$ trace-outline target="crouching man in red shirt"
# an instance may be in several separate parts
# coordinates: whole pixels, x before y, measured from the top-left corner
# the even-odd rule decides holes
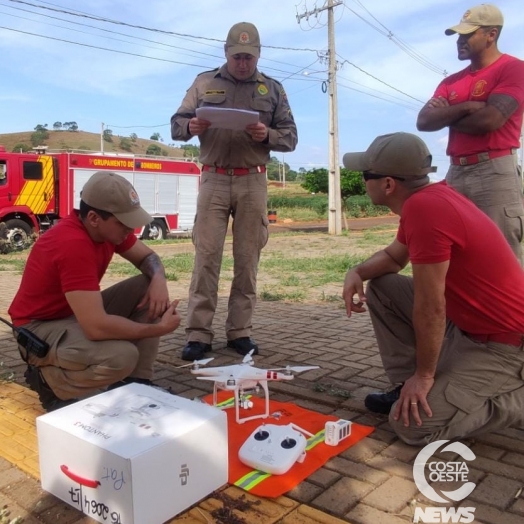
[[[149,224],[153,219],[140,205],[139,197],[133,187],[125,178],[110,172],[96,172],[82,188],[79,212],[75,210],[37,240],[28,258],[19,289],[9,309],[15,327],[25,327],[50,345],[47,356],[40,358],[20,347],[22,358],[27,362],[26,381],[38,394],[44,408],[49,412],[80,398],[99,392],[108,386],[130,382],[151,383],[160,337],[175,330],[181,322],[176,309],[178,301],[170,301],[163,266],[157,254],[135,237],[134,229]],[[123,281],[101,291],[99,284],[115,252],[138,268],[142,274]]]
[[[395,388],[391,392],[368,394],[364,403],[369,410],[389,415],[389,421],[397,435],[408,444],[425,445],[436,440],[470,437],[524,423],[524,274],[516,257],[496,224],[472,202],[444,182],[431,184],[428,175],[432,170],[430,153],[420,138],[404,132],[377,137],[365,153],[346,153],[343,163],[347,169],[363,172],[367,192],[374,204],[385,205],[401,217],[396,238],[390,245],[347,272],[343,293],[348,316],[364,311],[364,302],[368,306],[385,372]],[[412,265],[412,277],[398,275],[409,261]],[[362,283],[369,279],[365,295]]]

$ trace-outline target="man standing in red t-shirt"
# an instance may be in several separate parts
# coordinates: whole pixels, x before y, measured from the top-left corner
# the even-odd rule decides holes
[[[133,230],[151,223],[152,218],[140,205],[139,197],[130,182],[115,173],[97,171],[82,188],[79,212],[75,210],[38,239],[29,255],[19,289],[9,309],[14,326],[28,329],[50,346],[46,356],[37,356],[19,345],[21,356],[29,364],[24,378],[30,387],[37,392],[44,408],[49,411],[62,407],[77,399],[102,391],[106,387],[132,382],[150,384],[159,344],[159,337],[175,330],[181,322],[176,309],[178,301],[170,302],[163,265],[157,254],[135,237]],[[100,282],[115,252],[138,268],[142,274],[125,280],[101,291]]]
[[[503,15],[495,5],[483,4],[467,10],[459,24],[446,30],[447,35],[458,34],[457,46],[459,60],[471,60],[471,65],[441,82],[433,96],[420,112],[417,121],[417,128],[422,131],[436,131],[449,126],[449,138],[447,152],[451,160],[451,165],[446,177],[447,183],[469,198],[498,225],[521,263],[524,209],[522,202],[522,180],[518,168],[516,152],[518,148],[524,112],[524,61],[498,51],[497,43],[503,24]]]
[[[462,438],[499,430],[514,424],[524,424],[524,272],[497,226],[469,200],[443,182],[431,184],[429,178],[432,158],[422,139],[407,133],[396,133],[376,138],[365,153],[346,153],[343,164],[350,170],[363,172],[367,192],[374,204],[385,205],[401,217],[396,239],[387,247],[347,272],[343,293],[348,316],[364,311],[364,302],[368,306],[385,372],[395,388],[387,393],[372,393],[365,398],[365,405],[371,411],[388,414],[391,427],[406,442],[413,445],[424,445],[436,440]],[[413,277],[398,274],[410,261]],[[369,280],[364,296],[363,283]]]

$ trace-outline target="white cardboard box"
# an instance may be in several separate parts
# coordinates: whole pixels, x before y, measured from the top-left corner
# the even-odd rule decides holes
[[[92,397],[37,418],[37,428],[42,488],[99,522],[114,524],[161,524],[173,517],[227,482],[228,474],[227,419],[224,412],[211,406],[179,397],[149,386],[130,384]]]

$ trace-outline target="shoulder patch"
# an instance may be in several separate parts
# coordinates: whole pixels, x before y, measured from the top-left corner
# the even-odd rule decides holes
[[[271,77],[265,74],[266,73],[259,72],[259,74],[269,81],[274,83],[278,85],[279,86],[283,85],[278,81]],[[262,81],[264,80],[260,80],[258,81]]]
[[[198,74],[197,77],[207,73],[214,73],[218,72],[219,68],[215,68],[215,69],[204,71]]]

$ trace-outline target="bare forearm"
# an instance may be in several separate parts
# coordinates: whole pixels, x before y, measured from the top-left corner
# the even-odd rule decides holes
[[[407,265],[405,261],[396,260],[388,253],[387,248],[376,253],[366,261],[352,268],[352,271],[355,271],[361,278],[363,282],[389,273],[397,273]]]
[[[139,266],[139,270],[146,276],[149,277],[150,280],[158,276],[165,277],[165,272],[164,267],[161,261],[159,256],[155,253],[151,253],[147,256],[146,256]]]
[[[124,317],[116,315],[105,315],[88,326],[81,326],[86,337],[91,340],[138,340],[146,338],[157,337],[164,335],[170,331],[166,326],[160,323],[143,323],[135,322]]]
[[[419,113],[416,124],[419,131],[436,131],[448,126],[452,125],[464,118],[467,115],[471,114],[472,108],[469,102],[441,107],[431,107],[431,100]]]
[[[444,337],[446,323],[445,308],[440,304],[431,303],[427,301],[417,304],[416,299],[413,311],[413,319],[416,341],[416,373],[419,377],[430,378],[434,377],[436,372],[439,357]]]

